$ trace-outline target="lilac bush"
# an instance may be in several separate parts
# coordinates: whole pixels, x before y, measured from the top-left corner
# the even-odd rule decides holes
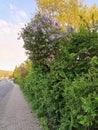
[[[55,54],[58,47],[58,43],[56,39],[57,39],[63,36],[61,33],[62,31],[61,32],[61,27],[58,22],[57,23],[54,19],[50,19],[48,16],[44,15],[46,14],[42,15],[39,13],[32,19],[31,20],[22,30],[21,35],[24,41],[24,47],[27,51],[27,53],[31,59],[31,60],[40,61],[46,62],[48,60],[46,59],[51,59],[51,57],[55,57]]]
[[[34,61],[43,62],[41,63],[46,63],[51,61],[55,58],[56,52],[57,51],[59,47],[59,43],[61,44],[60,42],[61,38],[66,36],[70,33],[69,32],[73,30],[74,29],[70,26],[68,26],[66,31],[64,32],[61,27],[58,22],[53,19],[49,18],[48,16],[44,14],[45,15],[41,15],[39,12],[32,20],[31,18],[31,21],[26,25],[25,26],[22,30],[21,35],[24,41],[24,47],[27,51],[27,54],[29,54],[29,58]]]

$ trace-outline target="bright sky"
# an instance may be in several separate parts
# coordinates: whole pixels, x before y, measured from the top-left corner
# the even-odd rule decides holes
[[[37,10],[37,8],[35,0],[0,0],[0,69],[7,70],[14,70],[14,69],[16,65],[20,65],[23,61],[25,61],[27,57],[26,58],[25,51],[22,46],[23,46],[23,41],[21,40],[17,40],[18,36],[17,34],[22,27],[23,27],[24,23],[27,23]],[[95,4],[94,3],[98,5],[98,0],[85,0],[85,3],[89,5]]]
[[[25,61],[27,57],[26,58],[25,51],[22,46],[23,46],[23,42],[21,38],[21,40],[17,40],[18,36],[18,32],[20,31],[24,24],[25,23],[27,23],[30,19],[33,14],[34,16],[34,14],[37,10],[36,4],[34,0],[0,0],[0,69],[7,70],[14,70],[14,69],[16,65],[20,65],[23,61]]]
[[[98,7],[98,0],[84,0],[84,3],[89,6],[94,5],[92,4],[96,4]]]

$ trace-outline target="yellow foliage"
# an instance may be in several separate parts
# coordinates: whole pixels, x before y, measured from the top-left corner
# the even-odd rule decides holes
[[[20,72],[19,67],[16,66],[14,70],[13,75],[15,77],[19,77],[20,76]]]
[[[94,21],[98,20],[98,9],[96,5],[92,5],[91,7],[85,6],[83,6],[83,1],[85,0],[36,0],[38,6],[40,11],[42,14],[45,13],[51,17],[54,18],[61,23],[61,24],[65,29],[65,25],[68,24],[72,25],[75,28],[79,28],[79,26],[84,24],[84,21],[79,17],[83,17],[84,20],[90,24],[92,24],[92,16],[94,16]]]
[[[98,19],[98,9],[96,5],[95,4],[90,7],[86,6],[82,9],[80,14],[86,22],[90,25],[92,25],[94,21],[95,23]]]
[[[25,77],[28,73],[29,72],[31,71],[32,64],[30,60],[28,59],[24,62],[26,63],[22,63],[19,67],[16,66],[13,73],[13,77],[19,77],[17,78],[22,77],[22,78]]]
[[[13,72],[12,71],[0,70],[0,78],[3,77],[10,77],[11,76]]]

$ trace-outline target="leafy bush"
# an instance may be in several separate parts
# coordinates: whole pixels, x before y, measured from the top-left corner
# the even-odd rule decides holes
[[[55,41],[53,40],[62,36],[60,33],[61,33],[61,28],[59,24],[54,20],[49,18],[49,17],[45,15],[41,15],[39,12],[33,19],[31,19],[30,23],[27,24],[23,29],[21,33],[21,35],[24,41],[24,47],[27,51],[27,53],[28,53],[31,60],[34,60],[35,63],[37,61],[45,63],[54,58],[55,54],[56,51],[58,47],[58,43],[56,42],[52,42]]]
[[[93,75],[89,75],[89,74],[87,75],[82,75],[81,77],[77,76],[77,78],[72,82],[71,83],[70,87],[67,87],[65,82],[64,96],[63,94],[65,101],[65,105],[63,109],[61,110],[62,116],[61,121],[61,125],[60,130],[80,130],[88,130],[86,129],[92,130],[97,125],[98,127],[98,121],[96,120],[98,117],[98,94],[97,96],[98,88],[98,84],[97,77],[93,77]],[[98,76],[97,73],[96,75]]]
[[[78,74],[80,75],[84,73],[88,73],[89,69],[93,67],[96,68],[98,68],[98,51],[97,53],[98,49],[98,33],[96,32],[91,32],[90,30],[82,28],[79,32],[75,33],[73,33],[71,34],[71,38],[70,40],[66,42],[66,38],[62,40],[62,44],[60,44],[60,51],[58,51],[58,62],[62,63],[64,67],[64,69],[63,69],[65,73],[71,77],[73,76],[74,79],[74,76]]]
[[[98,35],[97,31],[92,31],[86,28],[79,29],[81,30],[76,33],[72,27],[68,26],[65,32],[63,32],[58,24],[44,15],[37,14],[34,19],[32,19],[30,23],[28,23],[21,34],[24,40],[24,47],[29,54],[31,61],[33,61],[32,68],[23,79],[22,77],[22,87],[25,93],[29,94],[32,98],[33,107],[36,111],[38,115],[41,119],[41,123],[44,127],[45,130],[93,130],[98,128],[98,82]],[[45,65],[49,68],[47,70]]]

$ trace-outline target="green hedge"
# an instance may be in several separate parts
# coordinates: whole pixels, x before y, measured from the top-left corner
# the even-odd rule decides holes
[[[35,64],[33,63],[32,69],[28,74],[22,81],[22,88],[25,93],[30,95],[32,99],[32,103],[33,107],[36,111],[41,120],[41,124],[44,128],[46,130],[97,130],[98,128],[98,33],[96,32],[91,32],[87,29],[83,29],[76,33],[71,34],[71,39],[68,43],[68,38],[66,41],[66,38],[61,38],[61,42],[62,41],[59,45],[59,49],[56,55],[56,57],[49,65],[49,70],[47,70],[45,65],[41,64]]]
[[[82,76],[76,76],[76,78],[72,81],[68,78],[66,76],[63,72],[61,74],[61,70],[55,71],[55,70],[50,73],[46,74],[41,74],[37,72],[34,72],[30,74],[26,77],[25,82],[22,87],[23,87],[25,93],[31,95],[32,99],[32,103],[33,107],[36,111],[38,116],[41,118],[41,122],[44,127],[45,130],[47,129],[52,130],[87,130],[87,129],[91,130],[98,126],[98,79],[98,75],[96,72],[92,75],[91,71],[87,74],[83,74]]]
[[[24,41],[24,47],[27,51],[33,65],[28,71],[21,69],[20,76],[16,76],[16,81],[20,82],[21,87],[25,94],[30,96],[30,101],[37,114],[40,118],[41,124],[45,130],[98,130],[98,34],[96,26],[93,26],[93,28],[82,28],[78,31],[77,31],[68,25],[65,32],[64,32],[56,21],[51,19],[45,15],[37,14],[31,22],[26,25],[21,34]],[[22,68],[26,68],[23,65]]]

